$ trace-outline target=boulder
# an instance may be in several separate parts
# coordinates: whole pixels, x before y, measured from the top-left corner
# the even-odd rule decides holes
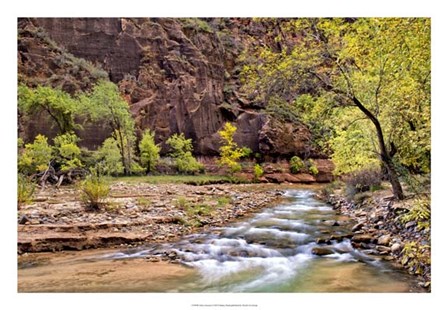
[[[378,245],[381,245],[388,246],[391,240],[391,236],[389,235],[384,235],[378,238]]]
[[[327,255],[334,254],[334,251],[332,249],[321,247],[316,247],[312,249],[312,254],[316,255],[321,256]]]
[[[374,241],[375,239],[372,235],[368,234],[357,234],[353,236],[351,240],[354,242],[359,243],[369,243]]]
[[[392,254],[393,253],[398,254],[402,249],[403,245],[402,247],[402,244],[398,243],[394,243],[391,247]]]

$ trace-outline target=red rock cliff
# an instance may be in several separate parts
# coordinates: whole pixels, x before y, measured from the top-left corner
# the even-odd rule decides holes
[[[240,89],[239,72],[241,65],[237,56],[247,44],[271,44],[264,25],[249,19],[188,19],[154,18],[137,19],[131,18],[83,18],[71,19],[34,18],[19,20],[19,48],[18,52],[19,78],[29,84],[38,83],[58,85],[71,92],[89,88],[102,73],[78,60],[87,60],[106,71],[111,81],[116,82],[129,102],[139,130],[147,128],[155,130],[157,142],[164,142],[171,134],[181,132],[194,141],[195,153],[205,155],[216,155],[219,147],[218,131],[227,120],[235,123],[238,128],[235,139],[242,146],[249,146],[253,151],[272,156],[291,156],[295,154],[320,156],[311,146],[310,132],[305,126],[281,123],[263,112],[263,103],[251,102]],[[86,146],[94,148],[109,134],[95,125],[87,126],[81,135]],[[45,131],[45,125],[28,120],[22,123],[25,135],[30,137],[38,131]],[[60,59],[67,53],[73,55],[75,60]]]

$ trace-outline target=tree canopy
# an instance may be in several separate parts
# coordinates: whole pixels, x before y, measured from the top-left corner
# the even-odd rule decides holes
[[[396,164],[418,172],[429,172],[430,158],[430,20],[426,18],[361,18],[353,19],[331,18],[286,20],[281,26],[283,36],[278,39],[284,42],[280,50],[265,46],[255,48],[242,71],[242,77],[246,90],[253,91],[263,102],[281,101],[290,106],[293,111],[300,111],[301,118],[311,129],[318,145],[332,157],[340,174],[374,165],[381,165],[386,168],[396,196],[402,199],[403,195],[397,179]]]

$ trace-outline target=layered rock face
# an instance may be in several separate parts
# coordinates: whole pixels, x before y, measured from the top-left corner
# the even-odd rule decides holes
[[[305,126],[281,122],[263,112],[263,103],[250,102],[250,94],[246,94],[240,90],[239,71],[242,65],[237,57],[247,44],[270,44],[265,37],[266,27],[249,19],[181,19],[159,18],[135,19],[116,18],[44,19],[19,20],[19,29],[34,27],[49,36],[47,44],[41,41],[37,53],[30,34],[25,40],[19,37],[19,72],[28,78],[41,76],[45,77],[62,75],[63,68],[59,68],[54,59],[58,51],[48,47],[48,42],[55,42],[60,50],[68,52],[77,58],[87,60],[106,71],[111,81],[117,83],[129,103],[139,131],[149,128],[155,131],[157,142],[162,142],[163,151],[167,150],[163,143],[171,134],[182,132],[193,141],[196,155],[217,155],[220,144],[218,132],[226,121],[234,122],[238,129],[234,140],[241,146],[247,146],[255,152],[274,157],[286,157],[297,155],[319,157],[319,153],[311,147],[311,134]],[[77,78],[73,83],[77,86],[62,85],[69,91],[88,89],[95,79],[89,76],[82,85]],[[104,139],[105,132],[96,142],[93,136],[84,140],[87,147],[94,148]],[[34,127],[24,124],[25,131],[31,136]],[[69,65],[65,72],[74,71]],[[86,130],[80,135],[90,135]]]

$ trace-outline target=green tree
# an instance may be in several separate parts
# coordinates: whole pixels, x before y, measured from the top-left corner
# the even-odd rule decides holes
[[[28,87],[22,84],[18,85],[18,107],[20,112],[27,114],[32,114],[37,112],[44,111],[48,114],[58,127],[59,133],[63,134],[82,127],[75,122],[75,116],[79,114],[79,106],[76,101],[68,94],[60,89],[56,89],[46,86],[39,86],[34,89]]]
[[[95,151],[94,156],[96,163],[97,167],[101,174],[108,175],[118,175],[124,173],[124,168],[120,151],[119,147],[116,140],[111,137],[105,140],[102,145],[99,149]]]
[[[313,96],[313,100],[296,100],[299,107],[309,112],[310,119],[321,120],[323,116],[327,116],[329,121],[322,123],[329,127],[326,138],[331,146],[331,151],[340,158],[336,161],[349,163],[353,158],[362,165],[371,163],[375,158],[386,170],[396,198],[400,199],[404,197],[396,169],[395,160],[416,170],[429,171],[430,151],[430,20],[426,18],[366,18],[350,19],[327,18],[323,19],[298,19],[285,22],[282,28],[284,34],[299,33],[292,45],[287,43],[280,52],[263,46],[256,51],[257,62],[250,64],[243,69],[243,80],[249,89],[257,89],[261,99],[268,101],[271,96],[279,96],[288,102],[308,92]],[[352,144],[359,144],[360,139],[364,141],[361,150]],[[352,156],[360,151],[364,152],[365,156]],[[365,148],[369,144],[368,153]]]
[[[175,160],[177,170],[182,173],[195,173],[203,169],[203,165],[198,162],[192,155],[193,148],[191,139],[186,139],[183,133],[179,134],[173,134],[166,142],[171,148],[171,155]]]
[[[64,133],[66,134],[59,135],[53,139],[56,156],[56,162],[60,167],[60,171],[64,172],[74,168],[82,167],[83,165],[80,159],[81,151],[77,144],[80,139],[73,133]]]
[[[111,82],[105,81],[100,81],[95,86],[90,94],[84,94],[79,97],[86,115],[87,113],[92,121],[102,120],[107,122],[112,132],[112,136],[117,142],[120,152],[122,164],[124,168],[124,173],[127,175],[131,174],[133,164],[135,164],[134,155],[134,150],[136,141],[135,130],[135,123],[129,110],[129,106],[121,95],[117,86]]]
[[[52,147],[48,144],[47,137],[41,135],[37,135],[33,143],[26,144],[24,148],[20,153],[18,159],[18,169],[20,173],[31,174],[45,171],[49,166],[53,157],[52,151]]]
[[[231,174],[232,174],[241,170],[241,166],[238,160],[248,154],[247,153],[246,148],[239,148],[235,141],[234,143],[233,136],[237,129],[235,126],[228,122],[226,122],[222,130],[218,131],[218,135],[219,134],[224,144],[220,148],[220,157],[218,161],[219,165],[223,166],[228,168]]]
[[[143,135],[142,139],[139,144],[140,156],[140,161],[144,168],[146,166],[146,173],[149,173],[153,171],[160,157],[159,153],[161,148],[155,144],[155,133],[150,131],[151,130],[146,130]]]

